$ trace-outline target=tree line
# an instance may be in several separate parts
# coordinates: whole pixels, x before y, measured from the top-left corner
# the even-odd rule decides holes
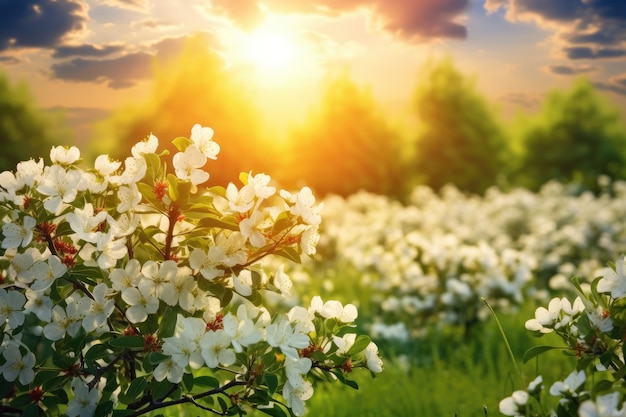
[[[222,149],[217,161],[211,161],[209,185],[223,184],[243,171],[266,172],[288,189],[309,185],[320,196],[331,194],[348,195],[360,190],[402,197],[416,184],[424,184],[438,190],[450,183],[469,193],[481,194],[490,186],[512,187],[521,186],[536,190],[549,180],[556,180],[589,190],[599,191],[598,178],[626,179],[626,126],[617,107],[605,100],[587,79],[578,78],[567,91],[555,90],[547,94],[537,115],[521,115],[515,123],[504,123],[497,111],[476,88],[472,80],[456,68],[451,58],[428,62],[420,72],[412,97],[412,109],[418,122],[415,130],[405,132],[393,125],[367,89],[356,84],[346,72],[334,76],[324,85],[322,99],[303,122],[290,128],[287,139],[279,143],[272,138],[257,107],[252,103],[244,74],[232,74],[218,55],[197,37],[189,42],[176,60],[156,66],[152,92],[144,101],[117,110],[97,128],[90,150],[93,155],[108,153],[112,158],[122,159],[129,154],[131,144],[151,133],[167,142],[172,138],[183,135],[196,123],[211,126]],[[38,110],[24,85],[12,86],[0,73],[0,145],[4,151],[0,159],[0,170],[14,169],[18,161],[38,156],[49,145],[67,144],[57,119]]]

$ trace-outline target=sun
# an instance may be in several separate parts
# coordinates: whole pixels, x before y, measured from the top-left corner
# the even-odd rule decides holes
[[[295,39],[291,35],[268,29],[260,29],[250,35],[247,44],[247,49],[246,54],[249,61],[258,69],[263,72],[268,72],[285,73],[292,69],[295,65],[297,48]]]

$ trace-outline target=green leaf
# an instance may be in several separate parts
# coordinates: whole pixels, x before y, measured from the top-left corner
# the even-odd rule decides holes
[[[272,253],[278,256],[280,256],[289,260],[297,264],[301,264],[301,260],[300,255],[298,251],[295,247],[286,247],[281,250],[280,250],[273,252]]]
[[[133,380],[126,391],[126,392],[119,395],[119,400],[125,404],[129,404],[135,401],[142,396],[147,391],[148,383],[145,377],[138,377]]]
[[[220,381],[216,378],[211,376],[205,375],[203,376],[199,376],[194,379],[194,385],[199,386],[209,387],[212,388],[216,388],[220,386]]]
[[[21,415],[21,417],[39,417],[39,409],[36,403],[32,403],[30,404],[29,404]]]
[[[523,363],[527,362],[531,359],[547,351],[555,349],[562,349],[562,347],[550,346],[534,346],[526,351],[523,357]]]
[[[609,380],[602,380],[597,382],[594,386],[592,392],[597,393],[608,391],[612,389],[614,382]]]
[[[153,365],[157,365],[169,359],[170,358],[169,356],[159,352],[150,352],[147,356],[149,360],[149,362]]]
[[[85,360],[87,363],[94,362],[98,359],[102,359],[110,355],[110,351],[109,347],[105,344],[97,344],[89,348],[85,355]]]
[[[131,336],[124,336],[113,339],[108,342],[111,347],[115,348],[128,349],[134,351],[142,351],[145,347],[145,342],[143,336],[133,335]]]
[[[369,344],[371,343],[371,339],[369,336],[361,334],[357,336],[354,343],[350,348],[347,353],[347,356],[352,356],[357,354],[361,352],[366,349]]]
[[[289,413],[288,415],[283,408],[274,403],[272,407],[271,408],[265,407],[257,407],[256,410],[257,410],[268,415],[275,417],[289,417]]]
[[[278,378],[275,374],[265,373],[263,376],[263,381],[268,388],[270,396],[271,395],[273,395],[276,391],[278,387]]]
[[[183,374],[182,382],[186,391],[191,392],[193,388],[194,384],[194,379],[193,374],[189,373],[184,373],[186,374]]]
[[[177,315],[171,307],[167,306],[163,314],[163,317],[160,325],[160,329],[159,333],[162,339],[163,338],[174,336],[177,319]]]
[[[190,146],[193,142],[189,139],[185,137],[178,137],[174,139],[173,138],[172,143],[180,152],[184,152],[188,146]]]

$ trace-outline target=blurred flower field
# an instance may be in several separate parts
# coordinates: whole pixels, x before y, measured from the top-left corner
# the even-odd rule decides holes
[[[359,307],[359,323],[381,347],[386,369],[373,384],[364,380],[366,393],[345,393],[349,405],[334,408],[329,405],[344,402],[333,393],[312,401],[311,415],[356,415],[355,408],[363,415],[499,415],[498,402],[515,390],[515,366],[505,348],[505,344],[484,301],[488,302],[502,321],[504,330],[520,365],[525,351],[538,343],[524,325],[538,306],[546,305],[552,297],[576,297],[576,290],[570,279],[578,276],[583,291],[588,291],[594,278],[601,276],[608,265],[621,258],[626,251],[626,227],[622,220],[626,207],[626,183],[599,179],[603,191],[596,195],[552,182],[536,193],[517,188],[506,192],[492,187],[483,197],[469,196],[448,185],[439,194],[426,187],[415,188],[406,205],[387,197],[363,192],[345,198],[333,196],[325,198],[316,257],[287,272],[295,283],[292,297],[296,298],[319,293]],[[527,363],[522,371],[529,383],[537,371],[563,381],[573,368],[573,357],[561,352],[549,352],[548,358]],[[374,403],[391,403],[388,414],[368,414],[365,404],[372,396]]]

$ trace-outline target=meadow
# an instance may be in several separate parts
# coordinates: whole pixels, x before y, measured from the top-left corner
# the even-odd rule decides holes
[[[540,372],[546,380],[563,379],[574,367],[574,357],[566,349],[551,351],[524,364],[522,358],[528,349],[540,343],[524,326],[525,321],[533,317],[536,307],[546,304],[551,297],[575,297],[575,290],[569,279],[577,276],[585,289],[604,267],[626,253],[626,229],[620,220],[626,208],[626,183],[601,180],[603,192],[596,195],[554,182],[548,183],[536,194],[520,188],[507,191],[492,188],[482,197],[465,195],[450,185],[437,194],[427,187],[416,187],[405,205],[388,197],[363,192],[344,198],[332,196],[325,199],[317,256],[291,272],[298,295],[305,298],[317,294],[357,305],[361,315],[357,321],[379,345],[385,362],[385,371],[372,380],[367,374],[358,379],[360,390],[321,388],[308,403],[309,416],[499,416],[498,402],[517,388],[516,365],[521,369],[523,379],[527,384]],[[514,364],[494,318],[482,299],[494,308],[516,359]],[[558,344],[558,337],[541,339],[541,344]]]
[[[626,228],[620,220],[626,208],[626,183],[601,180],[603,191],[599,194],[584,192],[555,182],[549,183],[536,193],[521,188],[505,191],[493,187],[482,197],[467,195],[448,185],[439,194],[424,186],[415,189],[406,204],[385,196],[362,192],[346,197],[329,196],[325,199],[317,254],[300,265],[291,265],[285,270],[294,282],[291,301],[295,304],[309,299],[315,295],[355,304],[359,310],[357,325],[377,343],[384,361],[384,371],[373,378],[360,370],[352,376],[359,386],[358,391],[337,383],[321,384],[307,404],[307,416],[442,416],[501,416],[498,403],[512,392],[541,374],[545,382],[563,380],[576,365],[575,353],[564,346],[524,362],[523,358],[528,349],[540,345],[559,345],[558,337],[552,334],[538,340],[523,325],[533,316],[537,307],[547,304],[551,297],[567,297],[573,300],[576,293],[570,279],[577,276],[586,290],[594,278],[626,251]],[[199,415],[192,407],[184,409],[184,415]],[[253,416],[267,415],[256,411]]]

